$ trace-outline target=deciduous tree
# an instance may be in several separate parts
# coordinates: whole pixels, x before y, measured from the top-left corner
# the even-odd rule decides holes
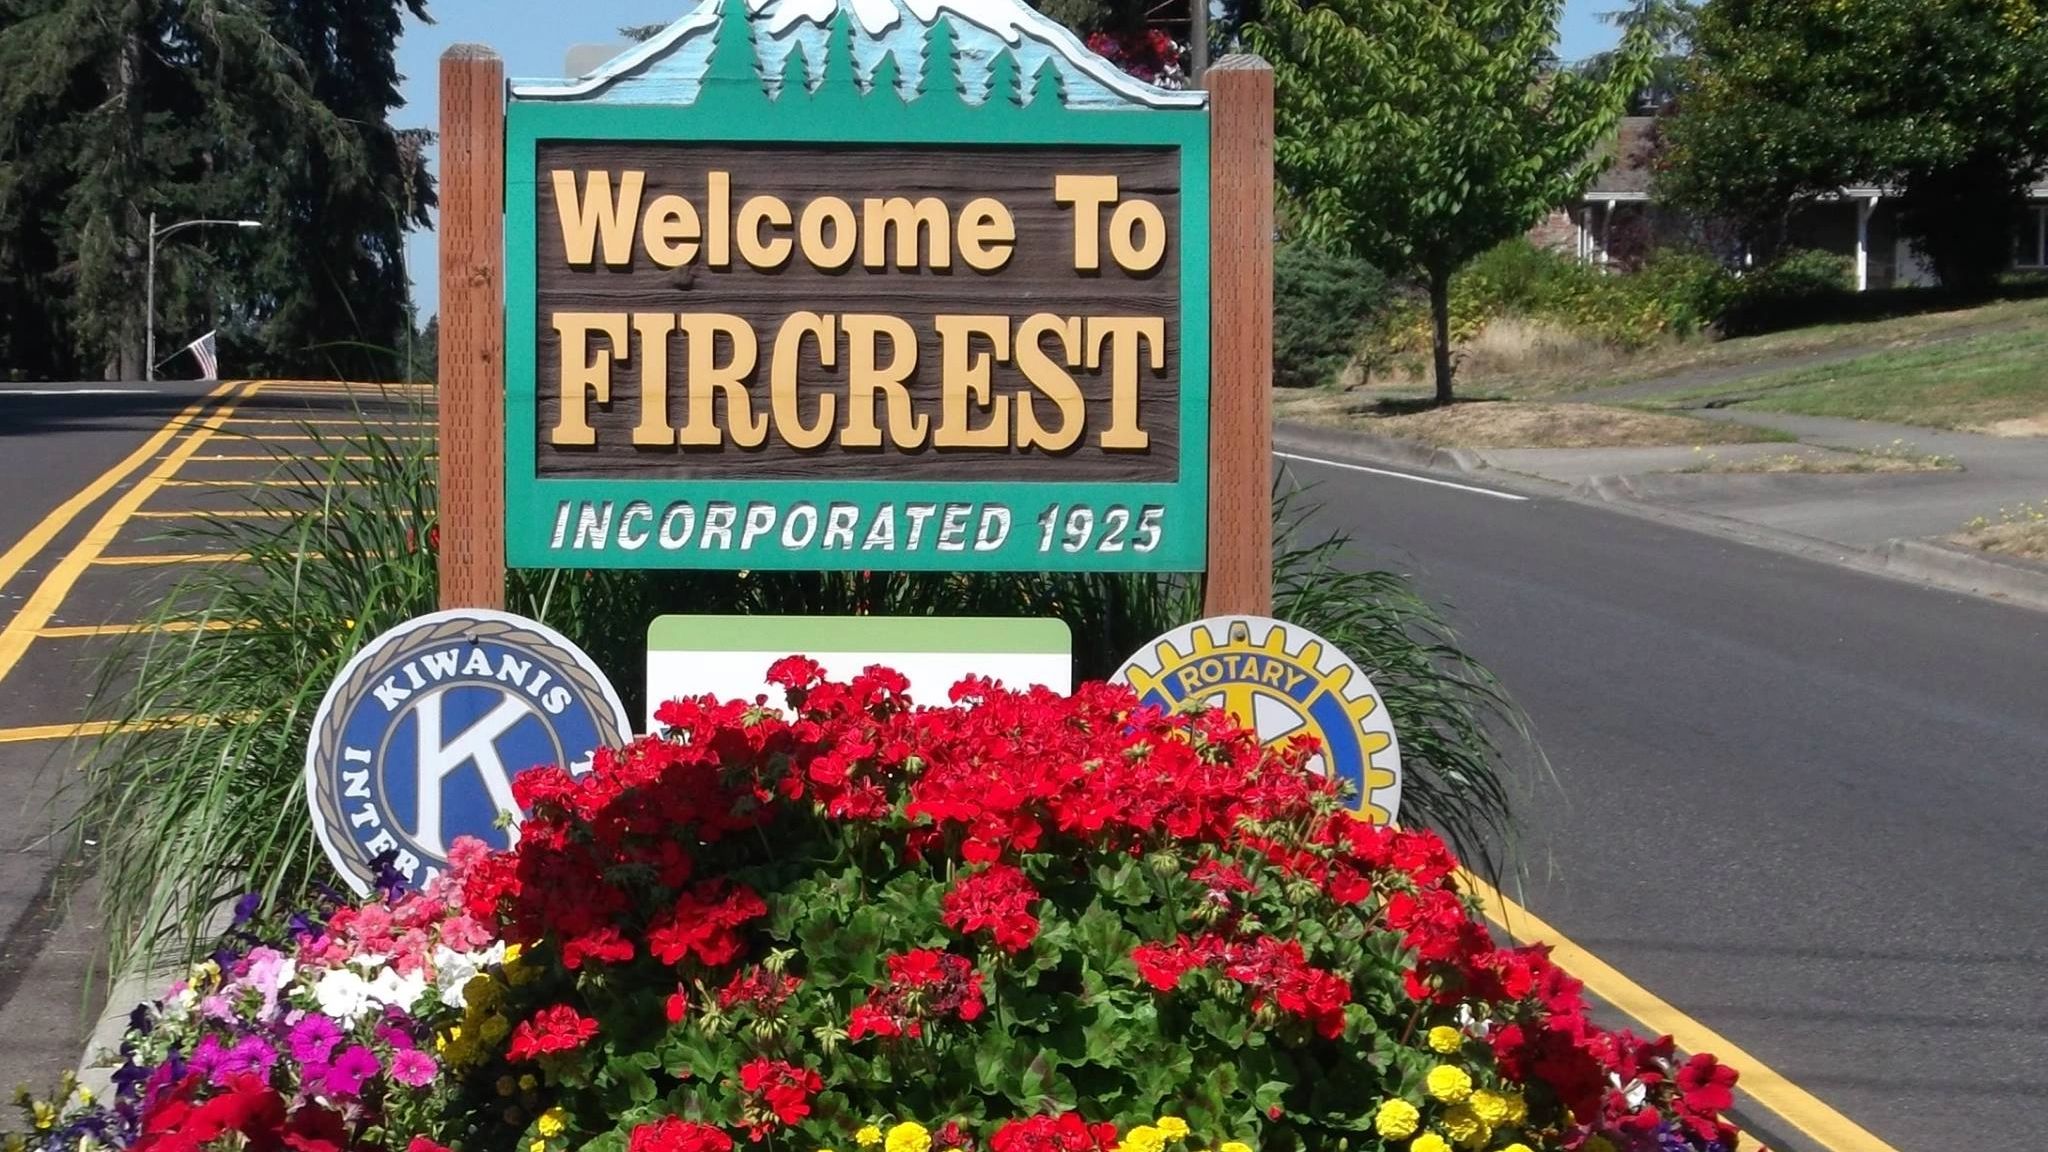
[[[1669,148],[1659,194],[1681,208],[1730,220],[1758,253],[1768,254],[1783,245],[1787,221],[1799,205],[1856,184],[1890,188],[1901,197],[1900,223],[1946,285],[1967,290],[1986,288],[2011,259],[2011,229],[2026,184],[2048,153],[2048,5],[2039,0],[1875,0],[1819,5],[1799,0],[1713,0],[1703,8],[1695,37],[1693,88],[1666,129]]]
[[[1601,75],[1557,69],[1553,52],[1562,0],[1268,0],[1262,20],[1246,30],[1250,45],[1273,63],[1276,74],[1276,163],[1291,225],[1322,243],[1354,252],[1389,273],[1412,276],[1428,288],[1433,319],[1436,400],[1446,404],[1454,397],[1448,296],[1451,274],[1478,254],[1529,229],[1544,213],[1582,191],[1598,172],[1597,146],[1615,127],[1646,75],[1652,47],[1646,31],[1631,31],[1613,66]]]

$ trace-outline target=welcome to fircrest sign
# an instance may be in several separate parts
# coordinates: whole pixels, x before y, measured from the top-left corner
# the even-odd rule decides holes
[[[1009,0],[715,0],[586,78],[504,84],[492,58],[458,50],[444,60],[445,220],[471,195],[502,204],[502,338],[483,309],[494,220],[444,230],[444,342],[444,516],[498,524],[497,554],[512,566],[900,570],[1202,570],[1212,567],[1213,428],[1213,258],[1265,261],[1270,242],[1270,73],[1257,71],[1265,134],[1248,133],[1252,250],[1218,242],[1214,145],[1226,117],[1204,92],[1161,92],[1121,74],[1048,19]],[[495,412],[462,387],[466,340],[485,362],[503,357]],[[501,463],[501,491],[465,488],[453,466],[467,448]],[[1220,429],[1258,454],[1256,504],[1266,509],[1265,427]],[[1246,285],[1270,312],[1269,270]],[[1269,349],[1266,319],[1244,338]]]

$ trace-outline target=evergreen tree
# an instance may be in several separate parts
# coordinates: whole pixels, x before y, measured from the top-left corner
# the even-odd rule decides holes
[[[388,123],[400,100],[393,54],[405,10],[425,19],[422,0],[222,0],[195,6],[164,0],[0,0],[0,238],[0,301],[8,306],[3,349],[11,371],[34,377],[93,373],[132,378],[143,374],[144,272],[152,211],[163,226],[200,217],[256,218],[267,225],[258,232],[185,231],[159,248],[157,331],[172,348],[207,328],[220,327],[224,356],[248,371],[391,376],[410,321],[400,245],[407,229],[424,224],[435,198],[417,140],[406,145]]]

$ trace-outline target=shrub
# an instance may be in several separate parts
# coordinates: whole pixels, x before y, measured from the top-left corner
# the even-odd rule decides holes
[[[1817,250],[1792,250],[1765,267],[1742,277],[1735,295],[1725,313],[1721,327],[1727,335],[1744,335],[1846,318],[1855,311],[1853,296],[1853,267],[1848,258]]]
[[[115,1149],[158,1152],[212,1145],[395,1152],[523,1148],[528,1152],[730,1152],[737,1137],[794,1149],[884,1145],[884,1152],[1150,1152],[1221,1145],[1228,1152],[1612,1147],[1727,1152],[1733,1069],[1593,1024],[1576,982],[1551,965],[1545,947],[1498,947],[1455,888],[1456,861],[1434,834],[1372,826],[1347,814],[1332,783],[1304,766],[1311,747],[1266,748],[1221,711],[1160,714],[1122,687],[1086,684],[1071,698],[963,682],[949,707],[911,708],[899,676],[880,668],[840,685],[797,656],[768,673],[788,694],[788,710],[705,697],[663,706],[664,734],[600,753],[582,778],[557,766],[520,775],[514,787],[531,814],[513,851],[493,855],[467,840],[429,893],[337,908],[243,936],[134,1018],[112,1104],[30,1102],[36,1152],[75,1152],[84,1133]]]
[[[1274,270],[1274,385],[1281,387],[1314,387],[1333,381],[1358,352],[1367,321],[1390,302],[1389,280],[1368,262],[1296,241],[1281,244],[1276,251]]]
[[[436,606],[435,460],[427,449],[390,440],[367,427],[355,436],[314,440],[314,453],[283,466],[281,484],[252,492],[241,516],[212,518],[173,535],[180,550],[245,555],[246,563],[199,570],[159,607],[148,630],[109,656],[92,715],[110,725],[81,772],[70,836],[98,873],[115,969],[133,969],[159,951],[203,953],[213,910],[252,888],[274,903],[303,903],[327,877],[302,793],[304,748],[321,696],[347,658],[381,631]],[[1077,680],[1106,677],[1145,642],[1201,614],[1200,579],[1171,575],[606,572],[513,572],[507,604],[562,631],[612,674],[631,715],[642,715],[645,623],[662,612],[1038,616],[1065,619],[1074,633]],[[1402,732],[1404,819],[1437,828],[1491,874],[1511,846],[1509,773],[1493,734],[1522,732],[1520,718],[1489,672],[1465,656],[1444,620],[1397,575],[1348,569],[1343,537],[1310,533],[1284,505],[1275,529],[1275,610],[1349,652],[1369,671]]]

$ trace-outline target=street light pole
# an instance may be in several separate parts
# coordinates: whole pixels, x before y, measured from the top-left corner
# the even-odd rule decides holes
[[[156,214],[153,210],[149,216],[149,232],[146,263],[145,347],[145,380],[153,383],[156,364],[154,334],[154,290],[157,241],[183,229],[205,225],[231,226],[245,229],[262,227],[260,220],[198,219],[178,222],[159,229],[156,224]]]

